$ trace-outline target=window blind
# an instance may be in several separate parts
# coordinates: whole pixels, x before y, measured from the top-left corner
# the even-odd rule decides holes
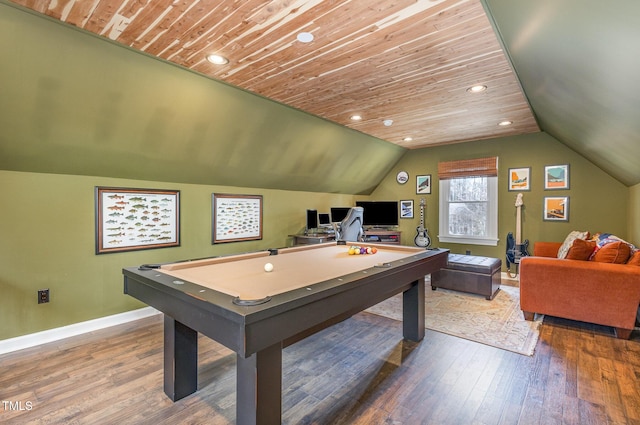
[[[467,177],[478,177],[487,176],[485,177],[497,176],[498,172],[498,157],[490,157],[486,158],[482,158],[463,160],[440,162],[438,164],[438,176],[440,180]]]

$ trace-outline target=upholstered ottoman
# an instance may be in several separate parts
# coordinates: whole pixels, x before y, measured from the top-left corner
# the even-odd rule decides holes
[[[439,288],[448,289],[472,293],[485,296],[487,300],[492,300],[501,284],[501,267],[502,263],[500,259],[477,256],[454,254],[449,254],[446,267],[431,275],[431,282],[432,290]]]

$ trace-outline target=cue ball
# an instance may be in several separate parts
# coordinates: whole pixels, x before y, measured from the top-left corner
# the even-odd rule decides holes
[[[269,263],[266,263],[264,266],[264,270],[267,272],[271,272],[272,271],[274,267],[273,268],[273,264]]]

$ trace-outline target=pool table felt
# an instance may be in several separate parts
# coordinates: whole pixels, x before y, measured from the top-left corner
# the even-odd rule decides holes
[[[360,271],[366,273],[369,268],[381,263],[390,263],[423,252],[423,248],[374,244],[352,243],[345,245],[338,245],[331,243],[281,249],[278,255],[270,255],[267,251],[163,265],[159,271],[177,278],[245,300],[257,300]],[[351,245],[369,246],[378,248],[377,254],[349,255],[348,250]],[[274,267],[273,272],[266,272],[263,266],[270,262]]]

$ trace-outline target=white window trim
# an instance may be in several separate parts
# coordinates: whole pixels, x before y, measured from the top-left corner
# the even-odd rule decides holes
[[[489,236],[485,237],[476,237],[448,235],[448,213],[447,209],[448,203],[449,185],[450,179],[439,180],[439,194],[440,198],[439,203],[439,233],[438,238],[440,242],[476,245],[497,246],[499,241],[498,236],[498,177],[488,177],[488,191],[489,201],[487,205],[489,218],[488,229]]]

